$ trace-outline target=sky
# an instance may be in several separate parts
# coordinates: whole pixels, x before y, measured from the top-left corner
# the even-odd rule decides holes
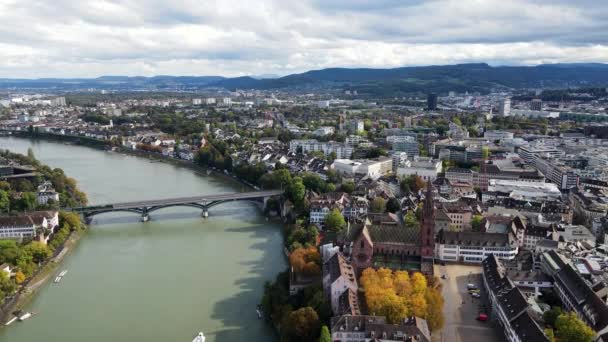
[[[296,0],[217,1],[197,0],[42,0],[0,0],[0,78],[95,77],[106,75],[150,76],[157,75],[206,75],[235,76],[268,74],[283,75],[330,67],[370,67],[377,68],[483,62],[493,65],[531,65],[562,62],[608,62],[608,1],[600,0],[527,0],[445,0]]]

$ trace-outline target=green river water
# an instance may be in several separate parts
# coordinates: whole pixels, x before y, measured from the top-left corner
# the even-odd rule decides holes
[[[191,208],[169,208],[151,213],[149,222],[143,224],[135,213],[110,213],[95,217],[89,231],[59,268],[70,270],[60,284],[47,283],[26,310],[39,312],[32,319],[0,328],[0,342],[29,341],[78,342],[141,341],[151,342],[172,341],[191,341],[194,334],[203,330],[208,341],[275,341],[276,337],[271,329],[257,318],[255,308],[262,296],[264,282],[271,279],[287,265],[281,251],[282,239],[279,225],[267,222],[253,203],[233,202],[211,208],[207,220],[200,217],[201,211]],[[38,159],[52,167],[58,167],[77,180],[80,188],[87,193],[90,204],[245,191],[242,186],[217,177],[198,174],[191,170],[141,158],[60,143],[1,137],[0,148],[25,154],[30,146]]]

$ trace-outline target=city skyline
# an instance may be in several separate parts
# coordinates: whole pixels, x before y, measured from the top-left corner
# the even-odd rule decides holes
[[[381,1],[369,4],[364,1],[308,1],[289,4],[271,0],[258,2],[255,7],[247,7],[235,2],[203,3],[199,1],[174,1],[170,3],[159,1],[57,1],[52,3],[0,0],[0,19],[4,24],[0,32],[0,78],[78,77],[85,78],[107,75],[145,76],[164,75],[216,75],[228,77],[271,74],[280,76],[331,67],[356,67],[389,68],[408,66],[486,62],[492,65],[534,65],[546,63],[608,62],[608,45],[605,35],[608,25],[602,18],[608,13],[608,5],[589,1],[581,1],[574,4],[564,1],[517,1],[505,3],[498,1]]]

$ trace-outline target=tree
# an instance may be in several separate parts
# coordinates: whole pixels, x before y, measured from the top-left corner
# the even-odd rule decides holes
[[[385,212],[386,206],[386,201],[381,197],[375,197],[372,202],[371,205],[371,212],[376,213],[381,213]]]
[[[346,222],[344,218],[340,212],[337,208],[334,208],[333,210],[329,212],[325,218],[325,224],[326,228],[332,231],[337,232],[341,231],[344,226],[346,226]]]
[[[320,266],[321,262],[321,258],[319,253],[316,247],[311,247],[305,248],[299,248],[292,252],[289,256],[290,265],[292,266],[295,272],[304,275],[308,276],[312,276],[320,274],[321,270]]]
[[[437,289],[430,289],[425,292],[425,297],[427,304],[427,311],[425,317],[431,331],[435,331],[442,328],[444,324],[443,310],[444,300],[440,293]]]
[[[7,212],[10,208],[10,201],[8,192],[3,190],[0,190],[0,212]]]
[[[321,329],[319,340],[319,342],[332,342],[331,337],[330,331],[326,325],[323,325]]]
[[[297,310],[293,311],[287,316],[285,324],[285,329],[288,341],[313,341],[318,335],[320,331],[320,322],[317,314],[313,308],[309,307],[305,307]]]
[[[560,306],[559,308],[558,306],[554,306],[543,314],[543,318],[546,324],[554,327],[557,319],[562,313],[563,315],[563,311]]]
[[[355,190],[355,186],[354,182],[350,181],[342,184],[341,183],[340,190],[349,194],[350,194]]]
[[[400,205],[399,200],[393,197],[392,197],[387,201],[386,206],[386,210],[391,213],[395,213],[399,211],[400,209]]]
[[[35,194],[31,192],[24,192],[21,197],[20,204],[21,204],[21,208],[26,211],[31,211],[35,209],[37,204],[37,199]]]
[[[489,147],[487,146],[482,146],[481,150],[482,154],[482,157],[484,160],[488,158],[490,154]]]
[[[471,222],[472,230],[476,232],[480,232],[482,229],[483,216],[479,215],[473,215],[471,219]]]
[[[25,248],[26,252],[32,256],[34,262],[39,263],[43,261],[51,255],[51,252],[47,245],[37,241],[33,241],[26,245]]]
[[[288,196],[297,207],[302,207],[304,203],[305,193],[305,187],[300,177],[295,177],[292,182],[290,186],[288,186],[287,193]]]
[[[15,280],[16,284],[21,284],[25,281],[26,277],[25,276],[21,271],[17,271],[15,274]]]
[[[594,331],[581,320],[577,316],[574,312],[567,312],[569,313],[564,313],[558,316],[555,322],[555,332],[556,340],[560,342],[592,342],[595,335]]]

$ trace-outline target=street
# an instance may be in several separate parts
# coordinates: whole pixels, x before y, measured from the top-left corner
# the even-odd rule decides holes
[[[479,312],[484,310],[483,306],[489,308],[486,302],[486,296],[482,291],[480,299],[473,298],[467,291],[466,287],[468,283],[472,283],[482,290],[481,266],[455,265],[448,265],[444,266],[437,264],[435,266],[435,275],[440,278],[444,273],[448,279],[440,279],[442,286],[442,294],[445,300],[444,313],[445,321],[444,328],[438,333],[433,334],[433,341],[438,342],[500,342],[505,340],[498,329],[490,321],[482,322],[476,320]]]

